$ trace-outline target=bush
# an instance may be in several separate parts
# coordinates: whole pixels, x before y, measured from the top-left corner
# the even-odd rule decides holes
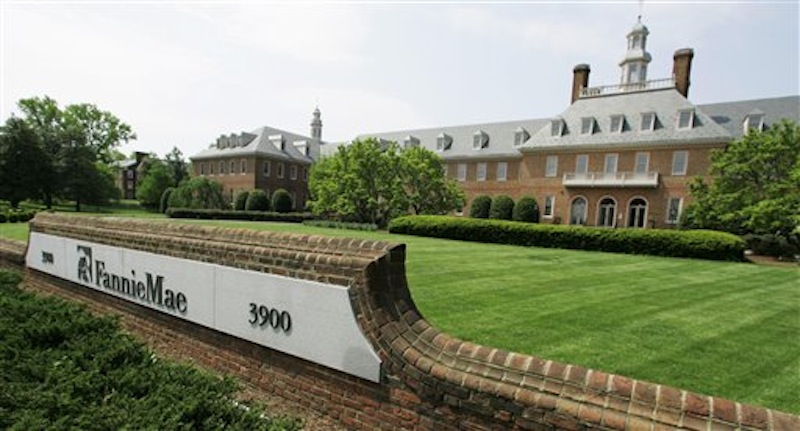
[[[491,220],[470,219],[440,216],[408,216],[395,219],[389,224],[389,232],[395,233],[490,243],[556,248],[575,249],[662,256],[698,258],[716,260],[743,261],[745,244],[742,239],[734,235],[717,231],[697,230],[688,231],[645,229],[614,229],[572,226],[547,225]]]
[[[514,203],[513,199],[506,195],[499,195],[492,200],[489,213],[489,218],[494,219],[507,220],[511,220],[514,207]]]
[[[748,248],[758,255],[780,257],[793,257],[800,253],[800,248],[797,243],[800,243],[800,239],[793,237],[787,238],[783,236],[770,234],[760,235],[749,234],[742,237],[746,243]]]
[[[6,223],[7,219],[8,218],[6,213],[4,212],[0,212],[0,223]]]
[[[175,189],[173,187],[169,187],[164,190],[160,199],[159,212],[161,213],[165,213],[169,207],[169,200],[171,195]]]
[[[515,205],[512,214],[512,220],[522,222],[539,223],[539,208],[535,199],[531,197],[522,197]]]
[[[239,192],[236,196],[234,200],[233,209],[239,211],[246,210],[246,205],[250,192],[245,190]]]
[[[8,222],[11,223],[15,223],[19,221],[18,214],[15,212],[12,212],[8,213]]]
[[[492,199],[486,195],[478,195],[473,201],[470,208],[470,218],[478,218],[485,219],[489,217],[490,208],[492,203]]]
[[[226,207],[225,199],[222,192],[223,188],[222,184],[206,177],[196,177],[184,182],[172,192],[168,200],[170,209],[171,208],[221,209]]]
[[[244,207],[242,209],[246,211],[269,211],[270,207],[269,197],[267,195],[263,190],[257,189],[248,193]]]
[[[313,226],[326,228],[355,230],[364,231],[374,231],[378,230],[378,226],[376,224],[366,223],[360,223],[342,222],[330,220],[306,220],[302,224]]]
[[[293,206],[293,202],[291,197],[289,193],[284,189],[278,189],[273,193],[272,200],[272,207],[275,212],[282,213],[287,213],[292,211]]]
[[[207,219],[258,221],[271,221],[301,223],[307,220],[314,220],[314,215],[306,212],[300,213],[282,213],[259,211],[243,211],[204,209],[176,208],[171,208],[167,210],[167,215],[172,218]]]

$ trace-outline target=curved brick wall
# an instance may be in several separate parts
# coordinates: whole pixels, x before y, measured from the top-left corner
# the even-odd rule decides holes
[[[26,287],[86,301],[94,311],[123,313],[125,327],[139,333],[160,351],[240,376],[253,389],[279,396],[318,411],[353,429],[427,429],[434,430],[469,429],[690,429],[697,430],[744,429],[800,430],[800,417],[593,370],[461,341],[432,328],[418,312],[409,293],[405,276],[405,246],[381,242],[209,227],[195,225],[105,218],[101,219],[40,214],[31,224],[35,231],[195,260],[348,286],[353,308],[360,325],[382,359],[386,374],[382,384],[375,384],[159,313],[28,270]],[[0,243],[0,262],[12,260],[25,250]]]

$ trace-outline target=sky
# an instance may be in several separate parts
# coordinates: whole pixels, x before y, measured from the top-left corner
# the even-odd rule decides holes
[[[590,86],[618,84],[627,35],[640,14],[650,32],[647,49],[652,55],[648,79],[670,78],[674,50],[688,47],[694,49],[689,99],[696,104],[796,95],[800,93],[800,1],[517,1],[511,2],[403,1],[28,1],[0,0],[0,118],[20,113],[15,103],[22,98],[50,96],[61,104],[90,103],[112,113],[131,126],[139,138],[118,148],[126,154],[139,150],[164,155],[177,146],[187,158],[207,147],[220,136],[269,126],[308,136],[312,112],[317,105],[322,112],[323,141],[348,141],[360,134],[417,128],[554,117],[569,106],[573,66],[584,62],[591,66]]]

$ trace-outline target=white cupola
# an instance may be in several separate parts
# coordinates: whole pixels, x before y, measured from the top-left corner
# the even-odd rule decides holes
[[[647,79],[647,67],[651,60],[651,56],[646,50],[646,43],[649,32],[646,26],[641,23],[641,16],[639,16],[637,22],[627,36],[627,49],[625,57],[619,64],[621,68],[621,85],[645,83]]]

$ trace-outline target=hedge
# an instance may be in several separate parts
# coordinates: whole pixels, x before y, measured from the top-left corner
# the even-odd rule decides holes
[[[271,204],[274,211],[280,213],[288,213],[292,211],[293,205],[293,201],[291,196],[287,190],[283,189],[277,189],[273,194]]]
[[[734,235],[717,231],[699,230],[684,231],[649,229],[615,229],[573,226],[548,225],[442,216],[407,216],[393,219],[389,226],[389,232],[393,233],[490,243],[556,248],[574,249],[661,256],[697,258],[715,260],[743,261],[746,246],[742,239]]]
[[[314,219],[314,215],[310,213],[283,213],[256,211],[240,211],[222,210],[200,209],[178,208],[171,208],[167,210],[167,215],[172,218],[212,219],[227,220],[270,221],[301,223],[304,221]]]
[[[250,192],[246,190],[243,190],[238,193],[235,198],[234,203],[234,210],[241,211],[247,209],[245,208]]]
[[[539,221],[539,210],[538,205],[535,199],[531,197],[522,197],[514,206],[512,214],[512,220],[521,222],[538,223]]]
[[[33,210],[27,211],[21,211],[13,210],[11,211],[0,211],[0,223],[7,223],[27,222],[32,219],[35,215],[37,211]]]
[[[489,218],[492,219],[511,220],[513,211],[515,204],[512,198],[506,195],[498,195],[493,198],[491,204],[489,212]]]
[[[307,220],[302,223],[306,225],[325,228],[354,230],[363,231],[378,231],[378,225],[371,223],[362,223],[344,222],[329,220]]]
[[[489,217],[489,213],[492,202],[491,196],[483,195],[478,195],[473,201],[470,208],[470,217],[475,218],[480,218],[485,219]]]
[[[249,192],[244,205],[241,209],[247,211],[269,211],[270,207],[270,201],[265,191],[260,189],[256,189]]]

